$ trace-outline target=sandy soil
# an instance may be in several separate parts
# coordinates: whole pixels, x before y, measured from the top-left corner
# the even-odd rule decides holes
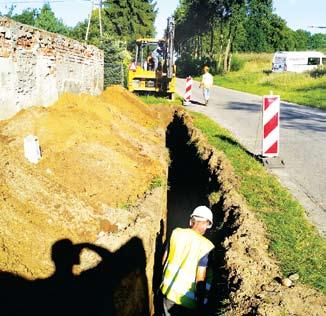
[[[166,177],[166,153],[164,149],[164,131],[157,111],[139,101],[136,97],[119,87],[112,87],[98,97],[87,96],[63,95],[57,103],[50,107],[35,107],[24,110],[9,120],[0,122],[0,150],[1,154],[0,169],[0,228],[0,270],[14,272],[31,279],[48,276],[53,270],[50,254],[51,244],[62,238],[68,238],[75,242],[96,242],[99,232],[119,232],[119,214],[143,197],[150,187],[153,180]],[[24,159],[23,138],[30,134],[35,135],[39,138],[43,158],[36,166]]]
[[[55,271],[51,256],[51,248],[55,242],[63,238],[68,238],[74,243],[85,242],[101,246],[113,252],[136,237],[140,238],[144,248],[148,291],[151,296],[151,280],[155,258],[155,242],[162,232],[161,218],[165,220],[168,156],[165,146],[165,128],[171,118],[171,108],[166,106],[147,106],[121,87],[112,87],[98,97],[65,95],[54,105],[47,108],[35,107],[22,111],[10,120],[0,122],[0,271],[14,273],[30,280],[47,277]],[[220,199],[211,202],[222,206],[225,235],[223,239],[224,263],[229,293],[229,309],[225,311],[228,315],[326,315],[326,297],[315,290],[297,283],[290,287],[282,285],[278,280],[283,278],[276,261],[268,252],[268,243],[263,226],[248,209],[244,200],[237,192],[237,182],[230,164],[222,153],[211,147],[199,131],[194,128],[190,117],[179,110],[178,114],[188,127],[191,140],[198,150],[198,155],[208,166],[211,178],[216,178],[220,184],[220,190],[217,195]],[[136,270],[129,279],[125,277],[118,290],[126,296],[117,302],[121,315],[146,315],[147,307],[141,306],[139,296],[143,289],[142,277]],[[42,159],[36,166],[24,159],[23,140],[28,134],[36,135],[39,139],[42,151]],[[92,252],[82,252],[81,265],[74,271],[78,274],[98,262],[99,258]],[[132,249],[128,249],[128,255],[122,252],[123,262],[133,264]],[[142,312],[135,313],[133,306]],[[140,244],[136,241],[131,247]],[[124,304],[129,299],[130,304]]]

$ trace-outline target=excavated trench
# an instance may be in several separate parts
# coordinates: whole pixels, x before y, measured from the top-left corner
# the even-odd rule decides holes
[[[195,128],[191,116],[181,110],[176,110],[175,114],[166,131],[166,146],[170,153],[170,163],[168,176],[166,235],[168,239],[174,227],[188,227],[189,215],[195,207],[202,204],[210,207],[213,212],[214,225],[207,233],[206,237],[214,243],[215,247],[210,263],[210,270],[212,274],[212,285],[208,298],[208,308],[207,315],[230,315],[234,316],[247,315],[323,315],[326,300],[323,295],[315,290],[297,283],[293,286],[285,286],[281,279],[284,277],[275,259],[268,251],[269,245],[264,226],[249,209],[244,199],[239,193],[239,180],[235,175],[231,163],[223,153],[210,145],[202,132]],[[160,270],[154,268],[154,275],[159,275]],[[156,249],[162,249],[164,245],[158,244]]]
[[[166,145],[170,154],[170,163],[168,177],[167,207],[168,211],[167,216],[166,233],[167,241],[170,236],[173,229],[177,227],[189,227],[189,215],[196,206],[203,205],[208,205],[212,209],[214,216],[214,226],[206,233],[206,237],[210,239],[214,244],[215,248],[211,262],[213,274],[213,285],[210,294],[209,308],[211,314],[223,310],[223,304],[229,296],[228,276],[225,267],[225,252],[221,242],[234,230],[228,223],[223,223],[224,219],[223,204],[222,198],[214,202],[211,197],[219,195],[220,185],[216,176],[212,172],[209,165],[210,157],[202,158],[198,152],[198,148],[191,138],[188,127],[184,123],[183,118],[176,114],[167,128],[166,135]]]
[[[1,223],[0,315],[32,315],[98,315],[145,316],[159,314],[159,297],[152,293],[157,293],[161,281],[162,253],[164,242],[174,227],[186,227],[193,208],[201,204],[210,206],[214,215],[214,225],[206,235],[216,245],[210,266],[213,273],[212,287],[209,296],[209,315],[322,315],[324,297],[298,284],[294,287],[286,288],[272,280],[282,275],[275,260],[268,254],[268,243],[263,226],[248,209],[244,200],[238,192],[238,180],[235,176],[231,164],[223,153],[212,147],[200,131],[194,127],[191,117],[180,108],[176,108],[172,121],[171,110],[166,107],[158,114],[120,88],[113,88],[105,93],[99,103],[97,98],[88,98],[79,105],[71,107],[71,100],[60,108],[55,107],[51,110],[37,110],[38,115],[47,117],[39,125],[39,134],[44,150],[43,160],[38,168],[22,163],[21,138],[30,131],[31,114],[27,110],[0,128],[0,145],[5,163],[0,166],[0,176],[7,181],[0,185]],[[168,192],[163,185],[155,185],[131,207],[114,207],[115,203],[142,191],[138,188],[154,176],[164,177],[167,164],[164,148],[164,129],[167,124],[165,139],[170,155],[168,178]],[[153,138],[153,121],[161,119],[162,124]],[[67,139],[57,155],[58,145],[63,136]],[[90,132],[78,134],[91,126],[97,126]],[[122,109],[131,119],[125,120]],[[103,100],[111,103],[109,108]],[[79,179],[88,179],[88,183]]]

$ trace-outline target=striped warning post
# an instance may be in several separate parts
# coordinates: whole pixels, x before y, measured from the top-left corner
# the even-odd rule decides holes
[[[190,102],[191,98],[192,90],[193,80],[191,76],[188,76],[186,79],[186,89],[184,97],[184,105],[189,105],[192,103]]]
[[[279,136],[280,126],[279,122],[280,118],[280,96],[269,95],[263,97],[263,129],[262,152],[262,157],[275,157],[279,155]]]
[[[130,66],[129,65],[129,70],[134,71],[136,71],[137,68],[135,62],[132,62]]]

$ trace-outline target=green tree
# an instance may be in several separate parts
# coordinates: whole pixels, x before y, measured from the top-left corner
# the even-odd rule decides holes
[[[307,50],[309,47],[310,40],[311,38],[311,33],[303,30],[298,30],[294,32],[295,46],[295,50]]]
[[[6,16],[18,22],[37,27],[45,30],[51,32],[58,33],[64,35],[69,35],[71,29],[65,25],[62,20],[57,18],[51,8],[50,3],[45,3],[41,9],[36,9],[28,8],[24,10],[19,14],[14,14],[15,7],[13,4],[5,15]]]
[[[309,43],[310,47],[323,46],[321,38],[317,38],[314,42],[307,32],[301,31],[294,32],[287,26],[286,21],[273,12],[273,0],[181,0],[179,5],[174,14],[176,25],[176,47],[181,58],[179,58],[179,70],[183,61],[188,63],[191,69],[200,69],[200,65],[209,64],[212,66],[212,70],[225,72],[231,69],[233,52],[237,51],[264,52],[272,52],[278,50],[284,50],[305,49]],[[187,73],[187,68],[182,68],[184,73]]]
[[[295,43],[296,39],[294,31],[287,27],[286,21],[277,15],[273,13],[270,17],[270,25],[267,30],[268,40],[268,44],[271,50],[265,50],[267,51],[290,50],[295,50]]]
[[[116,84],[125,85],[126,83],[127,66],[129,65],[130,61],[130,57],[127,52],[126,47],[126,42],[117,40],[118,39],[105,35],[101,42],[100,47],[104,52],[104,85],[105,87]]]
[[[28,8],[24,10],[23,10],[21,14],[16,14],[9,17],[16,21],[21,23],[33,26],[35,25],[35,21],[38,15],[38,10],[36,9]]]
[[[269,42],[269,37],[271,34],[271,21],[273,9],[272,4],[272,0],[248,0],[247,7],[247,15],[245,23],[245,28],[246,32],[247,42],[244,48],[245,51],[262,52],[269,51],[273,50],[272,46]]]
[[[154,24],[157,12],[155,8],[156,3],[151,0],[109,0],[103,1],[103,8],[101,12],[102,18],[103,33],[111,36],[116,37],[129,43],[140,37],[151,37],[155,35],[155,31]],[[100,43],[99,10],[94,10],[92,14],[89,33],[89,40],[93,43]],[[86,19],[85,21],[81,22],[73,29],[72,34],[74,37],[80,40],[85,39],[88,22]]]
[[[153,0],[109,0],[107,5],[104,1],[105,8],[104,10],[106,18],[111,22],[111,26],[114,33],[126,40],[133,40],[139,37],[147,37],[155,35],[155,31],[154,24],[157,12],[155,8],[156,4],[151,1]]]
[[[179,53],[191,53],[193,57],[201,59],[207,63],[207,57],[211,60],[217,59],[216,68],[223,69],[224,72],[230,69],[232,53],[234,49],[237,37],[244,34],[242,24],[244,18],[246,13],[246,0],[193,0],[187,1],[183,0],[175,13],[176,27],[176,45]],[[210,64],[214,64],[213,60]]]
[[[35,27],[37,27],[43,29],[47,31],[56,33],[64,35],[69,35],[70,29],[66,26],[65,25],[62,20],[57,18],[52,10],[50,5],[49,3],[45,3],[41,9],[35,20]]]
[[[104,81],[105,87],[114,84],[125,84],[127,69],[131,58],[127,51],[127,47],[131,45],[138,37],[151,37],[155,35],[154,23],[157,12],[155,8],[156,3],[151,0],[111,0],[109,1],[103,1],[103,8],[101,12],[103,32],[103,37],[100,36],[99,15],[99,10],[94,10],[92,13],[88,37],[88,43],[95,45],[104,50],[104,59],[105,63],[104,74]],[[84,42],[88,24],[88,20],[78,23],[71,33],[73,37]]]
[[[326,50],[326,34],[317,33],[312,35],[310,40],[309,47],[311,49]]]

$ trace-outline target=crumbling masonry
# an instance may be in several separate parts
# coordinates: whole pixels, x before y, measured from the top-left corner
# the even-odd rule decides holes
[[[56,101],[62,92],[85,93],[96,95],[101,93],[103,89],[104,56],[102,51],[93,46],[87,45],[60,35],[48,32],[16,22],[1,16],[0,21],[0,119],[7,119],[24,108],[36,105],[47,106]]]

